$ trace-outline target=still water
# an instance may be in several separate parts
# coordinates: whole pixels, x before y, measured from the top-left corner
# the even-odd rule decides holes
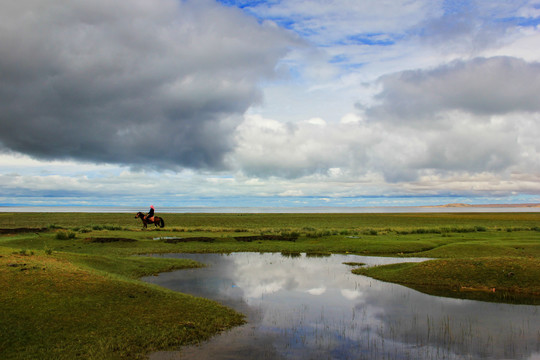
[[[154,354],[153,358],[212,359],[515,359],[540,360],[540,306],[509,305],[431,296],[403,287],[352,274],[351,267],[343,262],[359,262],[374,265],[408,261],[420,261],[424,259],[398,259],[342,255],[333,255],[329,257],[287,257],[280,254],[234,253],[229,255],[213,254],[170,254],[164,256],[194,259],[210,266],[201,269],[181,270],[143,279],[177,291],[216,300],[247,315],[248,323],[216,337],[204,344],[183,349],[180,354],[166,353]]]

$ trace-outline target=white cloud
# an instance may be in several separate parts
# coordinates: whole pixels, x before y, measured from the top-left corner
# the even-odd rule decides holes
[[[319,296],[325,293],[327,289],[323,285],[323,287],[312,288],[307,290],[307,293],[311,294],[309,295]]]
[[[305,195],[303,191],[298,189],[289,189],[291,190],[287,190],[279,194],[279,196],[290,197],[300,197]]]
[[[297,124],[284,124],[275,120],[265,119],[259,116],[246,116],[245,121],[237,128],[237,147],[231,157],[239,169],[248,174],[267,177],[272,176],[295,177],[308,175],[314,173],[325,173],[331,168],[343,166],[347,167],[361,161],[365,155],[366,149],[375,142],[373,130],[352,124],[328,124],[322,120],[301,122]]]
[[[362,297],[362,293],[359,291],[358,290],[342,289],[341,292],[342,296],[349,300],[355,300]]]
[[[512,171],[522,172],[539,171],[538,160],[540,153],[535,137],[538,131],[536,124],[540,115],[522,115],[482,117],[458,111],[442,113],[438,119],[439,125],[425,125],[414,123],[382,123],[371,120],[367,122],[348,121],[339,123],[332,123],[307,121],[294,124],[283,124],[275,120],[264,119],[259,116],[248,116],[238,129],[238,146],[232,155],[237,169],[251,176],[268,178],[273,177],[304,178],[313,174],[324,177],[328,180],[353,176],[360,178],[371,172],[380,173],[388,181],[396,183],[415,180],[427,173],[436,174],[441,177],[450,176],[455,172],[465,172],[472,174],[488,172],[506,177]]]
[[[343,124],[351,124],[360,123],[362,120],[363,122],[363,117],[357,114],[351,113],[349,113],[347,114],[341,118],[340,122]]]
[[[424,126],[428,124],[424,120],[432,121],[437,120],[436,114],[450,110],[460,110],[480,115],[504,114],[514,112],[540,112],[540,105],[537,100],[537,95],[540,90],[540,63],[529,63],[513,57],[497,57],[493,58],[478,58],[468,61],[457,61],[434,69],[424,70],[411,70],[383,76],[380,80],[383,89],[377,96],[381,105],[371,107],[366,112],[377,121],[388,120],[397,122],[408,121],[422,121]]]

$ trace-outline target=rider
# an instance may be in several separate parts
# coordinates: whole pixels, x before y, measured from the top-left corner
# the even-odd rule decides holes
[[[146,220],[153,222],[154,220],[154,209],[155,211],[153,204],[152,206],[151,204],[150,209],[148,213],[145,217],[145,221]]]

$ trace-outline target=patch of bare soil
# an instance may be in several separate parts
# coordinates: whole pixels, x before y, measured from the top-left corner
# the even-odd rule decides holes
[[[46,231],[48,229],[46,228],[1,228],[0,230],[0,234],[14,234],[25,233],[34,232],[34,233]]]
[[[170,243],[174,244],[178,243],[195,242],[214,242],[215,240],[214,238],[208,237],[191,237],[187,238],[179,237],[168,237],[170,238],[165,238],[162,240],[166,243]]]
[[[248,242],[264,240],[285,241],[296,241],[298,237],[299,236],[291,235],[257,235],[255,236],[247,236],[235,237],[236,241]]]

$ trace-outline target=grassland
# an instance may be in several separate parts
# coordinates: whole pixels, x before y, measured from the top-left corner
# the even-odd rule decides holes
[[[7,359],[59,359],[63,358],[104,359],[143,358],[148,352],[196,342],[243,322],[243,316],[210,301],[172,292],[138,281],[141,276],[182,268],[203,266],[190,261],[141,257],[136,255],[152,253],[187,252],[232,252],[243,251],[295,253],[351,253],[364,255],[429,257],[438,259],[419,264],[405,264],[352,270],[357,273],[406,285],[428,293],[486,300],[538,304],[540,297],[540,213],[344,214],[163,214],[166,228],[144,230],[131,214],[53,213],[0,213],[0,287],[9,290],[0,292],[0,303],[4,304],[0,317],[0,354]]]

